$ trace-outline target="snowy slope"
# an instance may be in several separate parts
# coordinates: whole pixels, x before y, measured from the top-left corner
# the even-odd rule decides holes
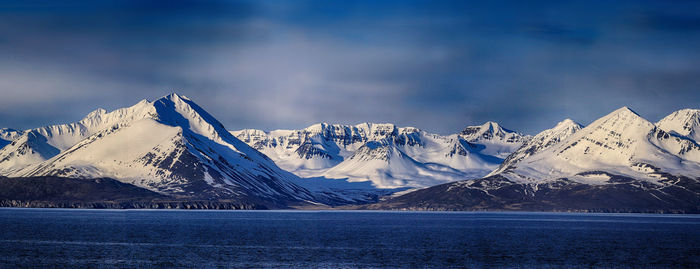
[[[660,128],[668,132],[677,134],[692,139],[696,141],[700,141],[700,109],[685,109],[674,112],[665,117],[656,124]]]
[[[552,146],[525,158],[502,174],[509,179],[518,182],[544,182],[564,178],[587,184],[610,184],[611,174],[646,180],[651,183],[658,184],[671,175],[695,178],[700,174],[700,148],[695,141],[663,131],[628,108],[623,107],[599,119]]]
[[[604,212],[641,212],[700,213],[700,145],[686,136],[692,135],[695,128],[688,128],[695,120],[691,113],[675,113],[665,119],[657,126],[644,119],[628,108],[623,107],[595,121],[584,128],[570,120],[565,120],[552,129],[543,131],[506,159],[501,167],[484,178],[454,182],[417,190],[389,198],[366,207],[372,209],[413,210],[500,210]]]
[[[576,132],[580,130],[582,126],[570,119],[566,119],[558,123],[554,128],[545,130],[534,136],[517,150],[506,158],[499,168],[490,173],[489,175],[493,175],[501,173],[508,169],[513,168],[519,162],[529,156],[553,146],[572,135]]]
[[[385,139],[378,141],[370,141],[364,145],[345,161],[325,172],[324,176],[330,178],[346,178],[351,182],[371,181],[377,188],[424,187],[469,178],[477,178],[489,172],[501,159],[489,158],[467,150],[462,150],[459,154],[449,155],[449,146],[438,149],[438,153],[442,159],[431,162],[421,162],[407,154],[405,148],[396,144],[393,139]],[[463,166],[473,165],[461,171],[444,164],[446,162],[456,162]],[[461,161],[453,161],[457,158]]]
[[[60,152],[60,150],[48,144],[46,138],[42,135],[38,134],[34,131],[29,131],[20,136],[4,147],[0,151],[0,175],[6,176],[26,167],[43,161],[54,156]]]
[[[9,144],[23,134],[23,132],[21,131],[16,130],[7,128],[0,128],[0,149],[5,146]]]
[[[530,139],[530,137],[502,127],[498,123],[489,121],[479,126],[468,126],[458,135],[470,143],[485,146],[481,153],[494,156],[501,158],[505,158],[521,146]]]
[[[108,113],[103,109],[98,109],[88,114],[85,118],[78,122],[74,123],[42,127],[24,131],[22,135],[16,139],[16,143],[8,146],[0,150],[0,175],[13,173],[30,165],[46,160],[71,147],[91,135],[108,127],[142,118],[147,117],[148,109],[144,109],[150,104],[145,99],[132,107],[120,109]]]
[[[280,169],[268,158],[234,137],[217,121],[203,109],[187,98],[172,94],[151,102],[143,101],[131,107],[107,113],[101,110],[92,113],[80,122],[67,125],[50,127],[52,132],[38,132],[48,139],[42,145],[50,145],[59,150],[82,135],[86,138],[57,153],[41,155],[48,160],[31,165],[13,173],[9,176],[54,176],[88,178],[108,177],[161,193],[171,195],[210,199],[265,199],[273,201],[310,200],[315,198],[307,190],[293,183],[297,178],[293,175]],[[26,142],[33,149],[39,148]]]
[[[365,123],[353,126],[321,123],[301,130],[279,130],[268,132],[250,129],[231,132],[240,139],[270,157],[281,167],[302,177],[321,177],[333,179],[346,179],[350,182],[358,182],[371,181],[374,186],[380,188],[423,187],[468,178],[475,178],[483,176],[494,169],[503,161],[501,157],[493,156],[487,153],[505,156],[528,139],[514,132],[502,129],[496,124],[477,130],[476,135],[470,136],[453,135],[445,136],[433,134],[411,127],[400,128],[392,124],[379,124]],[[465,137],[473,140],[475,143],[467,142]]]
[[[249,129],[231,132],[237,137],[271,158],[281,167],[286,170],[306,175],[314,174],[314,170],[323,170],[336,165],[349,156],[366,142],[394,136],[403,131],[390,124],[373,124],[367,123],[354,126],[322,123],[313,125],[301,130],[277,130],[267,133],[259,130]]]

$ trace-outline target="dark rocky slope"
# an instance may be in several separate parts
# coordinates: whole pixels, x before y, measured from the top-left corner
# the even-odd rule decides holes
[[[246,199],[230,200],[211,200],[193,199],[182,196],[175,197],[165,195],[107,178],[91,179],[84,179],[53,177],[47,176],[45,177],[37,177],[15,178],[0,177],[0,207],[28,207],[51,208],[99,208],[122,209],[253,209],[286,208],[286,206],[277,204],[272,201],[267,201],[250,197]]]
[[[635,179],[608,174],[611,178],[610,184],[598,185],[581,184],[563,178],[547,183],[533,184],[517,183],[499,175],[476,180],[449,183],[415,191],[374,204],[361,207],[363,209],[407,210],[433,210],[466,211],[484,210],[493,211],[552,211],[575,212],[637,212],[660,213],[700,213],[700,180],[683,177],[675,177],[664,181],[662,186]]]

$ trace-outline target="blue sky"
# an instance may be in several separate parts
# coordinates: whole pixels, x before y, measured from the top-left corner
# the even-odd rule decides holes
[[[531,135],[549,127],[568,117],[585,124],[622,106],[628,106],[653,122],[678,109],[700,107],[700,3],[692,1],[290,1],[62,1],[2,1],[0,9],[0,127],[25,128],[76,121],[98,107],[110,110],[176,92],[187,95],[218,118],[228,129],[255,128],[267,130],[301,128],[317,122],[349,123],[390,122],[445,134],[490,120]]]

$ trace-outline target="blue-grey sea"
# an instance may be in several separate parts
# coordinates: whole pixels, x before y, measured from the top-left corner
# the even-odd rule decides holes
[[[700,268],[700,215],[520,213],[389,212],[347,211],[197,211],[175,210],[83,210],[61,209],[0,209],[0,267],[79,267],[123,267],[250,268],[268,267],[287,268],[388,268],[534,267],[625,267],[629,268],[652,267],[662,268],[677,267]]]

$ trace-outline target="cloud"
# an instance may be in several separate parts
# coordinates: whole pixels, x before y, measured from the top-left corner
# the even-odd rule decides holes
[[[43,2],[31,6],[21,1],[0,11],[0,58],[0,126],[23,128],[74,121],[98,107],[112,109],[130,105],[145,97],[151,99],[176,91],[191,97],[231,129],[250,128],[301,128],[320,121],[346,123],[387,122],[414,126],[441,133],[453,133],[469,125],[495,119],[511,129],[533,134],[567,117],[586,123],[626,104],[654,121],[676,109],[700,106],[698,68],[700,35],[694,24],[700,17],[690,3],[671,5],[655,3],[591,3],[587,2],[547,3],[434,1],[387,2],[357,1],[350,3],[319,1],[276,2],[235,1],[208,2],[179,0],[164,8],[160,2],[127,1],[73,2],[61,3]]]

